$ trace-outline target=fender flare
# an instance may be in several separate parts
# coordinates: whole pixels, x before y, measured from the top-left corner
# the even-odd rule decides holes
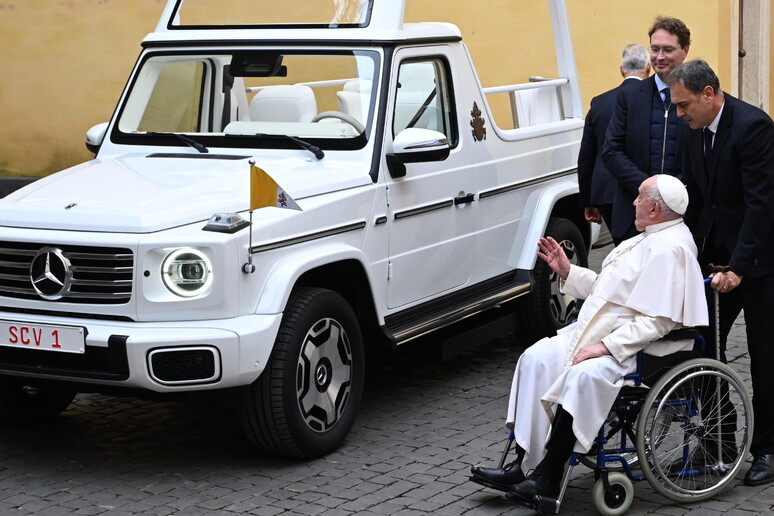
[[[326,265],[347,260],[355,260],[362,265],[368,281],[371,286],[376,285],[372,275],[373,271],[367,266],[368,260],[360,249],[338,242],[328,242],[312,248],[305,246],[284,255],[272,265],[256,306],[256,313],[280,313],[284,311],[293,289],[301,276],[310,271]]]
[[[544,188],[537,190],[530,195],[524,207],[524,212],[533,214],[529,225],[523,224],[518,232],[514,237],[513,255],[509,261],[514,264],[514,268],[522,270],[532,270],[536,262],[537,243],[544,234],[549,220],[554,214],[554,209],[557,203],[564,199],[578,194],[577,176],[573,174]],[[579,228],[582,234],[589,235],[589,228]]]

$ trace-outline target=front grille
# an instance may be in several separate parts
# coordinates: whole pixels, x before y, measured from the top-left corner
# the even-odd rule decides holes
[[[69,260],[72,277],[69,288],[56,302],[100,304],[118,304],[127,303],[131,298],[133,278],[133,252],[129,249],[106,247],[95,247],[49,244],[25,243],[0,241],[0,295],[15,298],[38,300],[42,299],[33,286],[31,275],[31,264],[37,253],[42,249],[47,247],[61,250],[63,256]]]

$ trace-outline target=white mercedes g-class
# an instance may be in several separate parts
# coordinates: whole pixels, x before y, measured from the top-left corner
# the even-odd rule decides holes
[[[583,126],[581,104],[563,1],[550,0],[560,78],[482,90],[458,28],[446,23],[405,24],[403,0],[322,0],[258,7],[254,1],[242,15],[199,2],[169,0],[156,30],[148,36],[111,121],[91,128],[86,137],[95,159],[36,181],[0,200],[0,414],[17,420],[38,421],[60,414],[79,392],[187,393],[218,390],[235,398],[251,441],[264,452],[303,457],[321,456],[341,444],[353,424],[364,389],[364,354],[378,348],[398,345],[499,306],[518,308],[532,335],[548,334],[567,323],[578,306],[558,293],[557,281],[535,255],[538,237],[553,234],[576,263],[585,265],[592,234],[578,206],[576,160]],[[498,128],[485,96],[499,92],[510,96],[514,128]],[[251,194],[262,194],[267,177],[272,203],[254,206]],[[264,174],[264,182],[251,182],[251,172]]]

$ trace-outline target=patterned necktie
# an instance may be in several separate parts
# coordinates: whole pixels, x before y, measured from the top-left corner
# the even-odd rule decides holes
[[[670,90],[668,87],[661,90],[661,93],[663,93],[664,97],[663,101],[668,110],[671,106],[671,99]]]

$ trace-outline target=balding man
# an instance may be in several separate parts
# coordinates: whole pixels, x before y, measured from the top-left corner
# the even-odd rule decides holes
[[[672,330],[684,326],[706,325],[708,320],[702,275],[697,260],[697,250],[692,237],[682,218],[688,203],[688,195],[683,184],[674,176],[656,175],[644,180],[634,201],[636,227],[642,233],[618,245],[606,258],[599,274],[571,264],[558,243],[550,237],[540,240],[538,255],[562,278],[564,293],[584,299],[577,322],[559,331],[555,337],[542,339],[523,353],[516,365],[506,417],[506,426],[514,431],[517,459],[503,468],[491,469],[473,466],[471,480],[486,486],[508,492],[509,499],[530,502],[535,495],[551,498],[558,497],[564,468],[573,450],[588,452],[624,381],[624,376],[636,370],[636,353],[644,349],[647,354],[660,356],[693,347],[691,340],[655,342]]]

